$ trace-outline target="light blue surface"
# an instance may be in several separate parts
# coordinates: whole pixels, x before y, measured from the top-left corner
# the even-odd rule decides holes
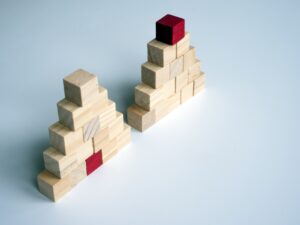
[[[0,224],[120,224],[156,224],[263,225],[300,225],[300,220],[300,152],[300,96],[299,41],[300,1],[185,1],[126,1],[122,3],[106,1],[2,1],[0,3],[0,69],[1,77],[0,194]],[[145,133],[132,132],[132,143],[110,162],[86,179],[61,201],[57,204],[52,203],[37,191],[35,177],[42,168],[42,152],[48,145],[48,126],[57,120],[56,102],[63,98],[62,78],[78,68],[83,68],[98,75],[101,84],[108,88],[110,97],[116,102],[119,110],[124,111],[132,101],[134,87],[140,80],[140,66],[146,59],[146,43],[155,37],[154,22],[168,12],[185,18],[187,28],[207,76],[207,90],[186,103]]]

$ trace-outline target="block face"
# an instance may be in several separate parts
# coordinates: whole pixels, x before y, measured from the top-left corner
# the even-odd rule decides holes
[[[182,56],[178,58],[174,60],[174,61],[170,63],[170,79],[174,78],[175,77],[183,72],[183,56]]]
[[[124,124],[123,114],[119,112],[116,113],[116,117],[109,125],[109,139],[111,140],[116,137],[122,132]]]
[[[179,57],[184,55],[189,49],[190,45],[190,34],[187,32],[186,31],[184,38],[181,39],[176,45],[176,57],[179,58]]]
[[[160,103],[155,109],[155,121],[157,122],[172,111],[178,106],[180,105],[180,93],[175,93],[177,94],[174,94]]]
[[[64,78],[63,82],[64,84],[64,90],[66,99],[80,106],[83,106],[87,104],[97,95],[98,91],[98,84],[97,77],[81,69],[74,72],[68,76]]]
[[[83,134],[84,140],[85,142],[89,140],[94,137],[96,133],[100,130],[100,124],[99,117],[97,116],[94,118],[86,124],[83,127]]]
[[[155,116],[154,111],[149,111],[143,110],[143,109],[136,105],[133,105],[129,107],[127,111],[128,123],[131,126],[140,131],[144,131],[155,123]]]
[[[88,158],[87,158],[85,162],[86,162],[86,174],[89,175],[93,172],[103,164],[102,155],[102,151],[99,151],[95,153]]]
[[[151,40],[147,45],[148,57],[148,61],[159,66],[163,67],[168,65],[171,61],[175,60],[176,56],[176,46],[168,45],[162,42],[155,40]]]
[[[153,88],[158,88],[160,87],[169,80],[169,74],[170,72],[169,65],[162,67],[156,65],[148,62],[147,62],[143,64],[141,69],[142,77],[142,82],[152,87]]]
[[[196,61],[196,51],[194,47],[192,46],[190,46],[188,51],[183,55],[184,59],[184,70],[188,70],[190,66],[192,66]]]
[[[193,87],[194,87],[193,83],[194,82],[190,83],[181,90],[181,103],[184,103],[185,102],[193,96]]]
[[[156,22],[156,38],[157,40],[165,43],[170,45],[174,45],[175,44],[183,38],[185,33],[185,23],[184,19],[168,14]]]
[[[67,155],[72,154],[77,148],[77,146],[79,146],[83,144],[83,135],[81,130],[73,131],[58,122],[49,127],[49,141],[50,145],[62,153],[62,154]]]
[[[196,60],[194,64],[189,67],[188,72],[189,75],[187,76],[189,77],[188,80],[189,83],[196,79],[197,75],[199,75],[201,71],[200,70],[200,61],[198,60]]]
[[[175,78],[176,80],[176,93],[180,92],[182,88],[186,86],[188,83],[188,71],[185,71],[183,72]]]
[[[193,95],[195,95],[200,92],[200,91],[204,89],[205,76],[204,73],[199,73],[201,74],[198,74],[196,78],[193,82],[194,85],[193,90],[194,88],[193,92]]]

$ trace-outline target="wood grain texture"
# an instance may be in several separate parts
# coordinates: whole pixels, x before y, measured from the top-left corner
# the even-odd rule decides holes
[[[178,75],[182,73],[184,68],[183,63],[183,56],[181,56],[170,63],[170,75],[169,79],[175,78]]]
[[[147,44],[148,57],[148,61],[152,63],[162,67],[166,66],[172,61],[176,58],[176,45],[169,45],[162,42],[158,41],[155,39],[154,39]]]
[[[157,106],[154,110],[155,114],[155,122],[157,122],[168,114],[172,111],[178,106],[180,105],[180,93],[178,93],[171,95],[171,96],[163,101],[159,104]]]
[[[181,39],[176,45],[176,58],[180,58],[179,57],[184,55],[189,49],[190,43],[190,34],[187,32],[186,31],[184,38]]]
[[[139,105],[134,104],[128,108],[127,113],[128,124],[132,127],[142,132],[143,131],[144,131],[155,123],[155,116],[154,111],[147,111],[138,106]]]
[[[169,80],[169,76],[170,70],[169,65],[167,65],[163,67],[161,67],[149,62],[147,62],[143,64],[141,68],[141,72],[142,82],[152,87],[153,88],[159,88]]]
[[[188,83],[188,71],[185,71],[183,72],[179,75],[174,78],[176,79],[175,86],[175,91],[176,93],[180,92],[182,88],[186,86]]]
[[[94,137],[96,133],[100,130],[100,121],[98,116],[97,116],[90,121],[84,125],[82,129],[83,131],[84,142],[88,141],[89,140]]]

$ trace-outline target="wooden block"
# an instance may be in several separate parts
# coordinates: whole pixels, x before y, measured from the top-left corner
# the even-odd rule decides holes
[[[98,152],[93,154],[88,158],[85,160],[86,166],[86,171],[87,175],[90,175],[92,173],[103,164],[102,153],[102,151],[98,151]]]
[[[158,104],[154,111],[155,113],[155,122],[159,121],[161,119],[176,108],[176,107],[180,105],[180,93],[175,93],[177,94],[174,94],[160,103],[161,104]]]
[[[84,140],[85,142],[89,140],[94,137],[96,133],[100,130],[100,124],[99,117],[97,116],[83,126],[83,134]]]
[[[184,59],[183,57],[184,63],[184,70],[190,69],[188,68],[195,63],[196,59],[196,51],[194,47],[192,46],[190,46],[188,51],[183,55]]]
[[[87,176],[86,173],[86,168],[85,163],[82,163],[76,168],[67,176],[62,179],[60,179],[55,176],[49,172],[45,170],[40,173],[37,178],[38,184],[38,185],[40,192],[49,198],[54,201],[57,201],[62,197]]]
[[[188,80],[189,84],[191,81],[192,83],[195,78],[196,80],[197,75],[200,74],[201,70],[200,72],[200,61],[198,60],[196,60],[194,64],[189,67],[188,72],[189,70],[188,75]]]
[[[179,41],[176,45],[176,57],[178,58],[184,54],[189,50],[190,44],[190,34],[187,32],[186,31],[184,38]]]
[[[172,62],[170,64],[170,78],[168,79],[171,79],[175,77],[183,72],[183,56],[180,57],[176,59]]]
[[[63,79],[65,96],[66,99],[80,106],[84,106],[91,102],[97,94],[98,92],[98,83],[97,78],[95,75],[91,74],[88,72],[81,69],[79,69]]]
[[[194,82],[190,83],[181,90],[181,104],[188,100],[189,99],[193,96],[193,83]]]
[[[100,95],[103,99],[108,100],[108,95],[107,88],[106,90],[103,86],[99,85],[98,87],[98,91]]]
[[[91,155],[93,154],[93,146],[92,141],[85,142],[82,146],[78,147],[76,152],[70,155],[63,155],[63,154],[52,147],[50,147],[46,150],[45,150],[43,154],[44,158],[45,168],[53,174],[60,178],[62,178],[66,176],[74,170],[80,164],[87,158]]]
[[[76,147],[83,145],[84,141],[83,140],[83,134],[81,129],[80,129],[76,131],[72,131],[58,122],[49,127],[49,139],[50,145],[62,153],[62,154],[67,155],[71,154],[77,149],[79,149]]]
[[[140,131],[144,131],[155,123],[155,116],[154,111],[147,111],[138,106],[139,105],[134,104],[128,108],[127,113],[128,124],[136,129]]]
[[[175,91],[176,93],[180,92],[182,88],[186,86],[188,83],[188,71],[185,71],[183,72],[179,75],[174,78],[176,79],[175,86]]]
[[[116,118],[108,125],[109,127],[109,139],[111,140],[116,137],[116,136],[122,132],[124,125],[124,123],[123,114],[119,112],[116,113]]]
[[[134,93],[135,99],[135,103],[141,107],[142,108],[149,111],[153,109],[157,103],[175,93],[175,79],[172,79],[165,83],[162,87],[155,89],[143,83],[142,83],[135,87],[135,95]]]
[[[102,112],[104,108],[107,104],[107,100],[103,98],[103,97],[99,92],[97,96],[94,100],[94,101],[83,107],[81,107],[65,99],[62,100],[57,103],[58,112],[59,118],[60,123],[61,123],[65,126],[74,131],[84,126],[85,124],[98,115]]]
[[[193,95],[195,95],[200,92],[200,91],[204,89],[205,76],[204,73],[200,73],[193,82]]]
[[[169,76],[170,70],[169,65],[164,66],[166,67],[161,67],[149,62],[147,62],[142,65],[141,70],[142,82],[152,87],[153,88],[159,88],[169,80]]]
[[[101,113],[99,115],[99,119],[101,126],[101,127],[105,127],[110,123],[116,118],[116,105],[114,101],[108,100],[107,104],[103,109]]]
[[[156,22],[156,38],[157,40],[165,43],[170,45],[174,45],[184,37],[185,31],[185,19],[168,14]]]
[[[110,140],[102,147],[102,150],[101,148],[103,158],[104,158],[111,153],[117,149],[117,137],[116,137],[112,139],[108,139]]]
[[[93,140],[94,152],[96,152],[100,151],[103,147],[104,146],[110,141],[109,136],[109,128],[108,126],[104,128],[103,128],[94,136]]]
[[[148,56],[148,61],[152,63],[162,67],[166,66],[172,61],[176,58],[176,45],[169,45],[162,42],[158,41],[154,39],[147,44]]]

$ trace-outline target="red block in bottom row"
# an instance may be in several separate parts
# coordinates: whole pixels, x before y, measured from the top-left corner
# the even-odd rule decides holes
[[[87,175],[91,174],[93,172],[103,164],[102,156],[102,152],[101,150],[96,153],[95,153],[88,158],[86,160],[86,169]]]

